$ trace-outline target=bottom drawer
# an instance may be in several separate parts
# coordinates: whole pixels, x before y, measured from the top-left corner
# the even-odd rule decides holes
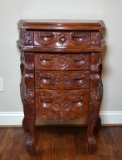
[[[36,102],[36,117],[39,118],[43,117],[51,120],[62,120],[60,121],[67,120],[71,120],[83,117],[87,117],[88,113],[88,107],[89,93],[89,89],[75,90],[60,90],[62,91],[56,90],[37,89],[35,90]]]

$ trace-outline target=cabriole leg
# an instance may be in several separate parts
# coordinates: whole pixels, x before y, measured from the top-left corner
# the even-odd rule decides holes
[[[92,154],[93,153],[95,152],[97,147],[97,143],[96,139],[94,135],[94,130],[97,126],[98,124],[101,125],[101,121],[99,116],[99,112],[102,98],[103,91],[103,87],[101,79],[101,68],[102,70],[101,61],[101,53],[91,53],[91,58],[90,75],[90,100],[89,104],[88,119],[88,127],[87,131],[88,147],[88,152]]]
[[[29,130],[29,131],[26,142],[26,148],[29,154],[33,155],[34,153],[35,155],[35,116],[31,115],[33,116],[30,116],[26,117],[27,122]]]

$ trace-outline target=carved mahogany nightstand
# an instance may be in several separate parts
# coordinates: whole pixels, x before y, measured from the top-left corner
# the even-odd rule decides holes
[[[102,35],[102,31],[104,30],[104,25],[103,21],[66,21],[58,20],[56,21],[52,20],[48,21],[40,20],[20,20],[18,24],[19,30],[20,31],[19,38],[17,42],[21,52],[21,72],[22,76],[21,83],[21,96],[24,108],[23,128],[30,133],[26,142],[26,148],[30,154],[34,154],[35,146],[35,118],[46,118],[50,120],[60,120],[58,121],[71,120],[76,119],[84,117],[88,118],[88,127],[87,131],[88,145],[88,149],[89,153],[93,153],[96,149],[96,140],[94,136],[94,130],[97,124],[100,123],[99,113],[103,90],[101,78],[101,52],[105,50],[105,42]]]

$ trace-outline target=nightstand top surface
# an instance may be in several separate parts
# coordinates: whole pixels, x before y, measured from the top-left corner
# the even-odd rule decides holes
[[[65,20],[59,19],[60,20],[52,19],[22,19],[24,20],[20,20],[18,24],[19,28],[28,29],[36,29],[51,30],[55,29],[58,30],[102,30],[106,27],[104,27],[104,22],[101,20],[71,20],[63,19]]]

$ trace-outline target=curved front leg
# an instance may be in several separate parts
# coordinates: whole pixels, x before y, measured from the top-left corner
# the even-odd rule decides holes
[[[96,151],[97,145],[96,139],[94,135],[94,129],[97,127],[98,123],[101,124],[101,121],[99,117],[99,113],[102,97],[103,91],[103,87],[101,79],[101,72],[102,68],[101,61],[101,53],[91,53],[91,58],[90,75],[90,96],[89,103],[88,120],[88,126],[87,133],[88,145],[88,149],[89,153],[94,153]]]
[[[97,143],[96,139],[94,135],[94,130],[96,129],[98,132],[101,125],[101,120],[99,116],[97,119],[97,116],[92,119],[92,117],[90,118],[89,116],[89,121],[87,133],[88,141],[88,152],[91,154],[95,152],[97,148]]]
[[[90,86],[91,84],[90,93],[90,101],[89,105],[88,122],[87,138],[88,140],[88,149],[89,153],[94,153],[96,150],[97,144],[94,134],[94,130],[96,126],[100,120],[99,117],[99,113],[101,101],[102,97],[103,89],[102,83],[100,77],[100,75],[98,74],[92,74],[90,77]]]
[[[28,134],[26,142],[26,148],[29,154],[33,155],[34,153],[35,155],[35,118],[36,120],[35,111],[35,106],[30,105],[33,103],[33,99],[32,102],[29,98],[28,100],[26,99],[27,97],[24,99],[24,106],[23,104],[24,108],[24,112],[25,116],[23,120],[23,127],[25,131],[28,131]],[[31,92],[32,94],[32,91]]]
[[[28,152],[30,155],[34,155],[35,153],[35,136],[31,136],[30,133],[28,137],[27,136],[26,144],[26,148]]]
[[[26,117],[27,122],[29,130],[29,131],[26,142],[26,148],[29,154],[33,155],[34,153],[35,155],[35,116],[33,115]]]
[[[96,150],[97,149],[97,145],[96,138],[95,139],[94,135],[89,135],[88,138],[88,152],[89,154],[93,154]]]
[[[89,104],[91,105],[89,109],[88,124],[87,134],[88,144],[88,152],[91,154],[95,152],[97,147],[97,143],[96,139],[94,135],[94,131],[97,126],[97,124],[99,117],[99,112],[100,104],[98,103],[95,104],[94,102],[93,104]]]
[[[28,135],[26,141],[26,148],[29,154],[33,155],[34,153],[35,155],[35,118],[31,116],[31,117],[28,118],[26,117],[23,118],[22,125],[25,132],[28,132]]]

